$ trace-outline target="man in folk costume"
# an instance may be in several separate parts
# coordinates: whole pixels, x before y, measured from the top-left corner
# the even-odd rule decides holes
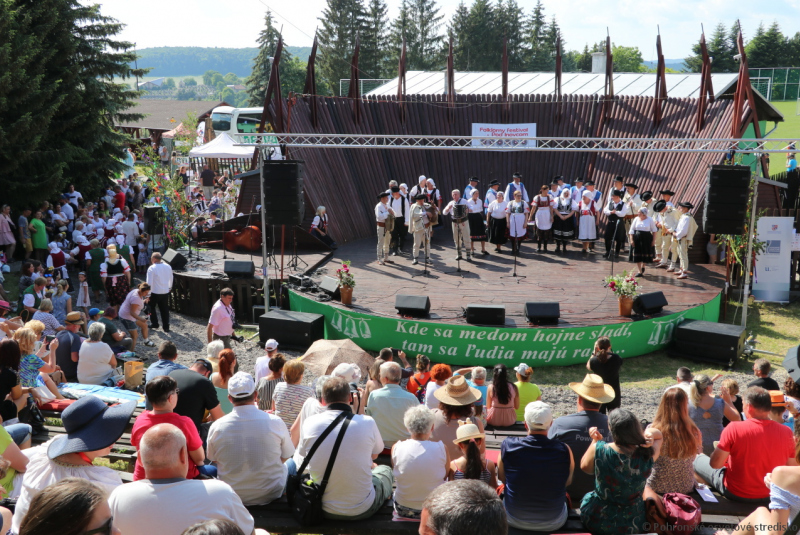
[[[637,193],[638,185],[631,183],[627,183],[624,185],[626,191],[623,197],[623,201],[628,207],[628,213],[625,217],[625,228],[626,236],[628,236],[634,219],[638,216],[640,206],[641,207],[642,203],[640,195]],[[632,261],[633,250],[629,250],[629,261]]]
[[[606,206],[603,211],[608,218],[604,235],[606,251],[604,258],[610,258],[612,245],[613,242],[615,256],[619,256],[621,248],[626,239],[624,219],[628,212],[628,206],[622,201],[623,193],[619,190],[614,189],[611,193],[611,200]]]
[[[664,267],[669,268],[678,260],[676,245],[671,235],[677,226],[678,218],[680,215],[678,211],[668,205],[664,199],[657,201],[654,205],[654,210],[656,213],[655,221],[662,237],[661,241],[660,262],[656,266],[658,269]],[[660,252],[657,249],[656,254]],[[672,260],[669,259],[672,254]]]
[[[466,200],[461,197],[459,190],[452,190],[451,196],[453,200],[446,206],[442,213],[449,216],[453,211],[455,206],[464,206],[465,213],[463,217],[456,217],[454,213],[452,224],[453,237],[457,251],[457,256],[455,260],[462,260],[461,248],[464,247],[466,251],[467,261],[471,261],[471,253],[470,255],[471,245],[470,232],[467,223],[467,214],[468,212]]]
[[[392,226],[394,222],[394,213],[389,207],[387,203],[389,195],[385,192],[381,192],[377,197],[379,201],[375,208],[375,213],[377,229],[377,260],[380,265],[384,265],[387,263],[394,263],[393,261],[386,258],[389,250]],[[387,231],[387,223],[390,227]]]
[[[19,299],[19,303],[17,313],[25,323],[30,320],[39,308],[41,301],[45,298],[45,294],[48,280],[44,277],[37,277],[31,285],[25,289]]]
[[[54,273],[59,273],[61,278],[68,279],[67,264],[67,255],[60,249],[59,244],[55,241],[48,244],[49,254],[46,261],[46,266],[49,268],[53,268]]]
[[[397,256],[398,253],[402,251],[406,236],[408,233],[410,206],[407,199],[402,194],[399,186],[392,186],[388,206],[397,217],[391,235],[390,251],[392,256]]]
[[[510,202],[515,198],[514,195],[516,191],[521,191],[522,199],[526,204],[530,203],[528,194],[525,187],[521,182],[522,174],[516,171],[512,176],[513,180],[507,186],[504,193],[505,198]]]
[[[489,205],[497,199],[497,193],[499,189],[500,182],[496,180],[492,180],[488,185],[488,189],[485,196],[484,203],[484,213],[487,213]]]
[[[659,192],[661,196],[661,199],[665,201],[667,207],[671,208],[675,208],[675,205],[671,202],[671,198],[675,195],[675,192],[670,190],[663,190]]]
[[[469,184],[464,188],[464,192],[463,199],[470,199],[472,190],[477,188],[477,187],[480,182],[477,177],[473,176],[469,178]]]
[[[624,203],[624,180],[622,176],[616,176],[614,180],[611,188],[606,198],[605,206],[612,201],[612,198],[614,191],[618,191],[623,192],[622,197]]]
[[[677,255],[680,261],[680,269],[675,272],[678,279],[687,279],[689,262],[688,259],[688,248],[696,230],[697,226],[689,211],[694,208],[692,204],[688,202],[682,202],[678,204],[678,210],[681,214],[676,227],[672,234],[672,238],[676,245]],[[666,271],[674,271],[674,266]]]
[[[418,264],[418,255],[420,250],[420,246],[424,244],[425,252],[425,262],[428,262],[429,250],[429,242],[427,234],[429,230],[430,224],[424,202],[427,198],[425,194],[421,193],[415,197],[415,202],[411,207],[409,211],[409,226],[413,234],[414,241],[412,253],[414,265]]]
[[[131,276],[129,264],[126,260],[120,257],[117,251],[116,245],[112,244],[107,247],[108,257],[101,266],[100,270],[100,274],[105,286],[107,299],[110,306],[117,307],[123,303],[130,289]]]

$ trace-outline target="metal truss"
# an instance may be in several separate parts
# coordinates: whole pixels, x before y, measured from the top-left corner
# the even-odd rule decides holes
[[[745,139],[653,138],[562,138],[557,137],[511,138],[456,136],[377,135],[367,134],[305,134],[301,133],[281,134],[270,133],[266,134],[235,134],[236,146],[274,147],[278,145],[301,148],[306,147],[340,149],[362,148],[367,149],[469,150],[506,151],[530,151],[537,152],[552,151],[569,152],[624,153],[723,153],[732,149],[741,154],[761,154],[794,152],[793,146],[798,140],[786,139]]]

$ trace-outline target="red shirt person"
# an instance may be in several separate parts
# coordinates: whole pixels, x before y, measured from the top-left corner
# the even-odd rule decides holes
[[[120,186],[114,186],[114,192],[115,192],[113,201],[114,203],[114,208],[118,208],[123,211],[125,207],[126,197]]]

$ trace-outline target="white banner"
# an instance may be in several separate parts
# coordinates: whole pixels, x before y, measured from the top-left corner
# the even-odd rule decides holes
[[[787,217],[761,217],[757,224],[757,234],[758,240],[766,244],[764,251],[757,255],[752,294],[756,300],[764,301],[788,303],[790,296],[790,278],[791,252],[793,236],[793,218]]]
[[[529,148],[536,147],[536,139],[523,139],[525,138],[536,138],[536,123],[522,124],[496,124],[472,123],[472,137],[490,137],[493,139],[476,139],[472,140],[472,146],[476,148],[502,150],[513,150],[521,148]]]

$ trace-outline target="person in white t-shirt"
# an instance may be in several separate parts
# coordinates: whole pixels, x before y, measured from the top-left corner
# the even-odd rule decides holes
[[[276,340],[271,338],[265,344],[266,355],[258,358],[255,364],[255,372],[254,377],[256,384],[264,377],[270,374],[269,363],[272,357],[277,353],[278,343]]]

